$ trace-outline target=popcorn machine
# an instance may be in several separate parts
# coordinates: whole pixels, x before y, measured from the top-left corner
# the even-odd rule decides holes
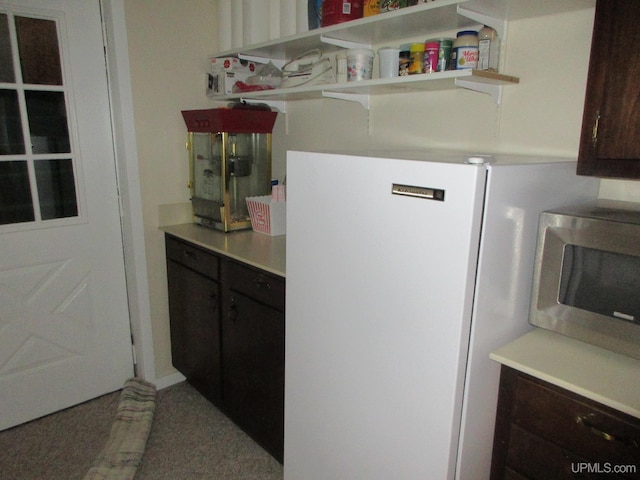
[[[187,148],[189,152],[190,174],[189,185],[195,223],[227,232],[237,230],[251,228],[250,218],[245,199],[250,196],[269,195],[271,188],[271,135],[277,112],[263,109],[241,108],[220,108],[214,109],[181,111],[188,130],[188,139]]]

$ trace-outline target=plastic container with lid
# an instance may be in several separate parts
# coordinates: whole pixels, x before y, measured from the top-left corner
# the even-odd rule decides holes
[[[472,69],[477,68],[479,52],[479,47],[478,32],[471,30],[465,30],[457,33],[457,37],[453,44],[451,63],[453,69]]]

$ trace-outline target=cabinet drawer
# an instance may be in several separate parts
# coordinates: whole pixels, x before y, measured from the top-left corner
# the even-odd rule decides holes
[[[590,471],[586,468],[587,460],[564,449],[557,445],[518,427],[513,425],[509,444],[507,460],[507,471],[512,472],[512,478],[518,478],[534,480],[559,480],[590,479],[603,478],[596,472]],[[608,474],[607,479],[612,480],[622,480],[614,474]],[[596,468],[593,463],[591,468]]]
[[[526,430],[570,451],[578,453],[588,461],[615,464],[633,464],[640,470],[640,421],[631,417],[568,392],[562,391],[552,386],[543,385],[518,375],[514,400],[513,423]],[[634,474],[628,478],[640,478],[640,474]]]
[[[174,238],[166,235],[166,254],[168,259],[175,261],[187,267],[212,279],[219,280],[219,257],[209,252],[194,245]]]
[[[285,295],[285,281],[281,277],[231,261],[225,261],[223,267],[226,269],[225,273],[229,288],[279,310],[284,311]]]

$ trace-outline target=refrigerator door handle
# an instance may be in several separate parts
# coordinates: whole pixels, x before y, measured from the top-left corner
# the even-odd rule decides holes
[[[414,186],[393,183],[392,186],[392,194],[415,197],[420,198],[433,200],[444,201],[445,195],[445,190],[426,187]]]

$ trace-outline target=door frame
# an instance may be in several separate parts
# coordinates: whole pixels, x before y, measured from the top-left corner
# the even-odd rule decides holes
[[[156,383],[151,318],[151,314],[142,210],[141,189],[139,179],[137,148],[133,110],[131,82],[125,15],[124,0],[100,0],[106,48],[107,71],[111,104],[111,117],[118,187],[120,196],[121,219],[126,278],[131,330],[134,346],[136,375],[152,382]]]

